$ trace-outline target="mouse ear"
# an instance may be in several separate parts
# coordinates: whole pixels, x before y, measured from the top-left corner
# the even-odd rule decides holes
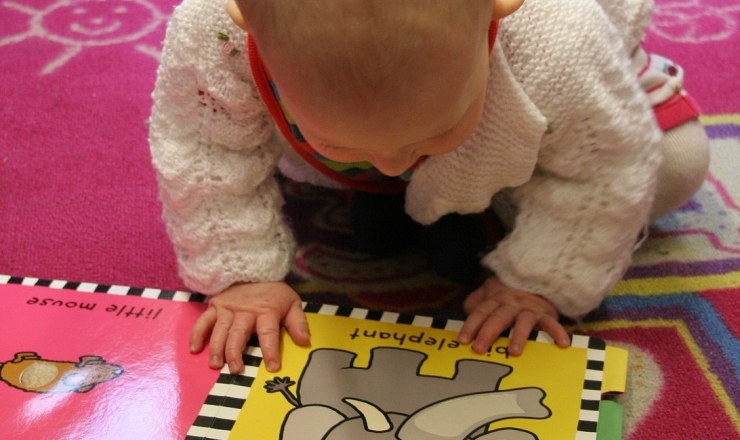
[[[10,362],[15,363],[19,363],[25,360],[38,360],[42,358],[35,352],[18,352],[17,354],[16,352],[14,359]]]

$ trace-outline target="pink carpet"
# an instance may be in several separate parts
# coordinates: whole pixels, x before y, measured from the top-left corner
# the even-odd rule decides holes
[[[177,276],[173,252],[165,235],[147,143],[147,125],[158,54],[174,0],[0,0],[0,274],[176,290],[185,288]],[[740,0],[659,0],[646,47],[677,61],[686,69],[686,87],[706,112],[703,120],[712,139],[712,164],[709,178],[692,202],[654,226],[650,239],[635,257],[633,267],[598,311],[573,331],[590,333],[631,350],[629,391],[622,399],[626,409],[625,428],[629,439],[740,439],[740,180],[737,170],[740,146]],[[307,298],[369,308],[449,316],[459,315],[460,289],[430,273],[422,257],[409,255],[380,263],[354,251],[341,199],[326,191],[286,183],[285,192],[301,248],[289,281]]]

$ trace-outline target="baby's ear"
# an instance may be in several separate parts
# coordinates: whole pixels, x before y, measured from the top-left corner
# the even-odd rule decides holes
[[[236,2],[236,0],[228,0],[226,7],[227,12],[234,23],[239,27],[247,31],[247,26],[244,19],[243,15]]]
[[[501,19],[513,13],[520,8],[524,1],[525,0],[495,0],[495,5],[492,19]]]

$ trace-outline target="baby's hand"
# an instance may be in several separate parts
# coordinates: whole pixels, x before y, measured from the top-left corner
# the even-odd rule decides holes
[[[226,360],[233,375],[241,372],[243,368],[242,353],[247,342],[253,333],[257,334],[267,371],[274,371],[280,368],[279,338],[282,322],[297,345],[309,345],[310,339],[307,320],[301,306],[301,301],[298,294],[284,282],[265,283],[237,284],[214,296],[209,301],[208,308],[195,323],[190,336],[190,352],[197,353],[203,350],[205,340],[210,332],[209,354],[209,367],[220,370]]]
[[[517,356],[521,354],[525,343],[532,330],[537,326],[552,336],[558,346],[567,347],[570,343],[569,335],[558,321],[558,312],[547,300],[534,294],[506,286],[494,276],[490,278],[479,288],[470,294],[466,299],[463,306],[468,316],[459,333],[459,341],[464,344],[474,341],[473,350],[478,353],[485,353],[502,332],[513,325],[514,329],[508,350],[510,354]]]

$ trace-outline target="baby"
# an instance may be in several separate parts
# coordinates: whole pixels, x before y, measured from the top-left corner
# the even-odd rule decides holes
[[[281,215],[282,198],[274,176],[277,167],[290,179],[336,188],[354,188],[363,193],[404,193],[405,211],[416,223],[433,226],[447,215],[478,213],[492,207],[511,231],[480,263],[494,273],[465,299],[466,318],[458,340],[483,353],[506,328],[513,327],[509,351],[518,356],[532,328],[545,329],[561,347],[570,342],[558,316],[580,318],[595,308],[623,275],[648,223],[685,203],[701,185],[708,167],[708,144],[693,101],[681,90],[682,71],[665,59],[649,56],[638,47],[653,6],[649,0],[310,0],[231,0],[226,6],[210,0],[187,0],[176,10],[169,25],[155,91],[150,140],[168,232],[175,247],[181,276],[189,287],[213,296],[191,333],[191,351],[201,351],[209,335],[210,367],[221,368],[226,361],[234,374],[242,369],[241,353],[250,335],[257,334],[268,371],[280,368],[279,335],[282,324],[297,344],[309,344],[309,331],[298,294],[283,281],[293,259],[294,241]]]

